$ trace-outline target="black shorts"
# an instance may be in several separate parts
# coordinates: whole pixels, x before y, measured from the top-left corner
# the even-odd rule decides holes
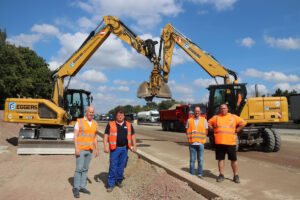
[[[225,155],[227,152],[228,156],[228,160],[235,161],[237,160],[236,147],[236,145],[228,145],[216,144],[215,147],[216,160],[223,160],[225,159]]]

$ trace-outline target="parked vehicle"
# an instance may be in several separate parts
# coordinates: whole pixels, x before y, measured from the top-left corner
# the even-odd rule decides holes
[[[193,117],[194,111],[195,106],[200,106],[201,110],[201,115],[202,117],[206,117],[206,105],[201,103],[199,104],[186,104],[178,106],[177,105],[175,109],[167,110],[161,110],[160,113],[160,121],[162,124],[162,129],[165,131],[175,131],[184,132],[188,118]]]
[[[138,124],[140,123],[147,122],[151,123],[155,123],[159,122],[159,112],[156,110],[149,110],[151,111],[147,111],[139,112],[137,115],[137,120]]]

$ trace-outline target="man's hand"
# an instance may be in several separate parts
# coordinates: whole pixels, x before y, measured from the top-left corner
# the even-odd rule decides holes
[[[211,130],[215,129],[214,128],[212,124],[208,123],[208,128]]]
[[[109,153],[109,146],[104,146],[104,151],[105,153]]]
[[[94,153],[95,158],[99,156],[99,152],[97,148],[96,150],[95,148]]]
[[[132,148],[132,152],[134,152],[134,154],[137,150],[136,146],[133,146]]]
[[[76,156],[80,156],[80,150],[77,148],[75,148],[75,154]]]

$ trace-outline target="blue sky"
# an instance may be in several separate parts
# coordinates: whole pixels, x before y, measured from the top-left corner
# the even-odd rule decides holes
[[[275,0],[153,0],[91,0],[85,1],[63,0],[25,0],[0,0],[0,29],[6,28],[9,42],[17,45],[28,46],[45,59],[51,69],[55,69],[65,62],[80,45],[101,20],[104,15],[112,15],[118,17],[138,35],[145,39],[151,38],[159,41],[161,31],[166,24],[170,23],[178,30],[207,52],[211,53],[222,65],[238,73],[241,82],[247,83],[248,91],[248,96],[253,96],[254,84],[258,84],[260,94],[272,94],[277,88],[300,91],[300,1],[296,0],[283,1]],[[144,81],[148,81],[152,66],[149,61],[115,36],[111,35],[86,64],[77,76],[72,80],[71,87],[90,90],[93,94],[96,113],[106,112],[118,105],[144,105],[145,101],[136,97],[137,86]],[[174,99],[192,103],[207,101],[208,93],[206,87],[210,84],[214,84],[214,80],[197,64],[188,57],[177,45],[174,52],[169,80]],[[158,103],[162,99],[153,99]]]

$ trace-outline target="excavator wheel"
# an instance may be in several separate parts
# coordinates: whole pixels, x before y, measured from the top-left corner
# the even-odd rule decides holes
[[[273,133],[270,128],[265,128],[263,131],[262,135],[263,141],[261,144],[262,150],[265,152],[273,152],[273,151],[275,147],[275,138]]]
[[[273,132],[275,140],[275,145],[273,151],[274,152],[278,152],[280,150],[281,146],[281,137],[277,130],[271,129],[272,133]]]

